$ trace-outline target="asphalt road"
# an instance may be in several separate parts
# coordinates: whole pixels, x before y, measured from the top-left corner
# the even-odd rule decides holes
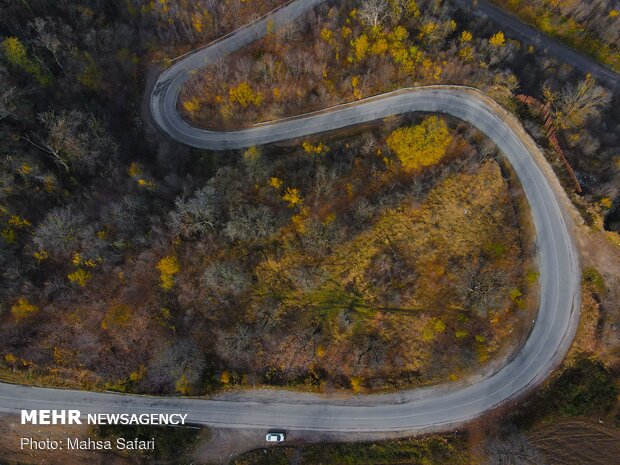
[[[581,54],[561,42],[550,37],[539,30],[524,23],[514,16],[485,0],[462,0],[462,3],[469,6],[476,15],[488,17],[502,28],[507,36],[516,38],[526,43],[532,43],[560,60],[565,62],[585,73],[589,73],[596,77],[600,82],[614,88],[620,83],[620,76],[616,72],[592,59]]]
[[[271,391],[268,397],[247,390],[237,401],[152,397],[37,388],[0,384],[0,411],[15,412],[25,408],[78,408],[84,413],[106,412],[147,413],[151,412],[188,413],[191,423],[237,428],[280,428],[341,433],[352,431],[366,433],[440,430],[460,424],[512,399],[544,380],[565,355],[574,336],[579,314],[580,269],[571,231],[573,226],[560,195],[564,195],[542,155],[515,118],[482,93],[474,89],[455,86],[441,86],[407,89],[304,116],[259,125],[241,131],[213,132],[191,127],[178,116],[175,105],[180,88],[193,71],[249,43],[264,34],[268,20],[275,26],[293,19],[322,0],[296,0],[267,19],[251,25],[179,61],[161,75],[152,94],[151,107],[154,118],[164,132],[184,144],[213,150],[239,148],[296,138],[378,119],[391,115],[417,111],[445,113],[471,123],[492,139],[514,167],[530,203],[537,236],[538,260],[540,275],[540,307],[530,335],[522,349],[502,368],[493,373],[483,374],[468,383],[450,384],[392,394],[366,395],[349,398]]]

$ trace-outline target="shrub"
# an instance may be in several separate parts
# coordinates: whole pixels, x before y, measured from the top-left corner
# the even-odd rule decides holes
[[[107,311],[102,321],[101,326],[103,329],[107,329],[112,326],[119,327],[126,326],[129,322],[131,315],[131,309],[128,305],[120,304],[112,307]]]
[[[11,308],[11,312],[15,318],[19,320],[27,317],[37,312],[40,309],[35,305],[31,304],[25,297],[20,297],[17,301]]]
[[[606,287],[605,284],[604,279],[600,273],[596,269],[592,267],[588,267],[583,270],[582,279],[582,283],[591,285],[600,293],[604,292]]]

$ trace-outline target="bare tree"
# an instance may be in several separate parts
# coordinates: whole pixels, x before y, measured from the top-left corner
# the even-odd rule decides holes
[[[171,213],[168,224],[175,234],[189,238],[190,237],[201,235],[209,231],[214,229],[218,221],[218,198],[215,188],[208,186],[196,191],[194,196],[186,200],[178,197],[175,203],[177,209]]]
[[[546,461],[542,455],[528,440],[525,436],[517,431],[510,431],[501,437],[497,437],[489,440],[487,444],[488,464],[491,465],[545,465]]]
[[[230,220],[228,221],[224,230],[224,234],[231,240],[254,240],[267,237],[274,233],[276,223],[275,218],[270,209],[263,205],[255,206],[247,204],[230,211]]]
[[[472,261],[467,261],[462,270],[462,281],[457,290],[457,294],[462,300],[465,307],[474,311],[481,315],[486,316],[489,310],[496,307],[500,303],[502,295],[501,290],[506,288],[506,284],[508,280],[505,272],[501,270],[496,270],[489,266],[479,265]]]
[[[326,196],[330,194],[334,186],[338,176],[335,170],[329,170],[323,166],[319,166],[314,180],[314,184],[312,188],[312,192],[314,196],[317,203],[322,200],[324,196]]]
[[[91,237],[92,233],[86,225],[86,219],[84,215],[67,206],[67,207],[55,209],[49,212],[45,218],[38,226],[35,231],[34,237],[34,241],[38,249],[48,251],[54,256],[67,257],[76,251],[81,249],[79,244],[82,239]]]
[[[226,291],[236,295],[241,293],[251,284],[251,279],[240,267],[233,263],[229,262],[213,262],[205,269],[204,276],[204,282],[207,287],[213,291],[219,293]]]
[[[60,61],[59,57],[62,51],[62,46],[61,42],[56,35],[48,30],[49,21],[42,18],[37,18],[32,22],[28,24],[36,31],[37,35],[35,41],[36,44],[44,48],[50,52],[54,58],[58,66],[62,69],[63,67]]]
[[[205,358],[195,343],[191,340],[186,338],[169,346],[163,350],[152,359],[147,370],[147,375],[142,386],[148,390],[152,390],[169,393],[175,391],[175,384],[183,375],[188,384],[192,385],[198,382],[203,371]]]
[[[0,66],[0,121],[7,117],[15,115],[18,103],[23,92],[15,86],[10,85],[8,79],[8,72],[4,67]]]
[[[607,106],[611,99],[610,93],[602,87],[597,85],[596,81],[589,74],[585,79],[574,85],[570,85],[563,90],[559,99],[556,117],[565,125],[576,127],[582,126],[588,119],[598,114],[600,110]]]
[[[76,111],[63,111],[59,113],[50,111],[39,114],[39,120],[46,132],[33,132],[24,139],[48,155],[67,171],[74,169],[90,173],[94,173],[96,169],[104,160],[114,156],[117,149],[116,145],[106,133],[100,121],[91,115]]]
[[[390,13],[390,8],[387,0],[364,0],[359,10],[358,14],[361,20],[369,26],[374,27],[380,26]]]

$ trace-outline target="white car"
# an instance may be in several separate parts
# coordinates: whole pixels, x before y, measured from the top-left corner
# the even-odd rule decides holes
[[[268,432],[266,436],[266,441],[269,442],[280,442],[284,441],[286,436],[284,432]]]

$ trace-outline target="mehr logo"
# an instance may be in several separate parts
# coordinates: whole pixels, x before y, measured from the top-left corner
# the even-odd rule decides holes
[[[21,424],[27,424],[27,423],[43,425],[54,425],[61,424],[59,425],[72,424],[82,424],[80,418],[81,412],[77,410],[21,410]]]
[[[103,425],[107,424],[112,425],[118,424],[123,425],[170,425],[174,426],[185,425],[188,414],[174,413],[145,413],[139,414],[131,413],[90,413],[84,416],[84,420],[86,424],[97,425]],[[78,410],[21,410],[21,424],[49,425],[84,424],[80,419],[82,413]]]

